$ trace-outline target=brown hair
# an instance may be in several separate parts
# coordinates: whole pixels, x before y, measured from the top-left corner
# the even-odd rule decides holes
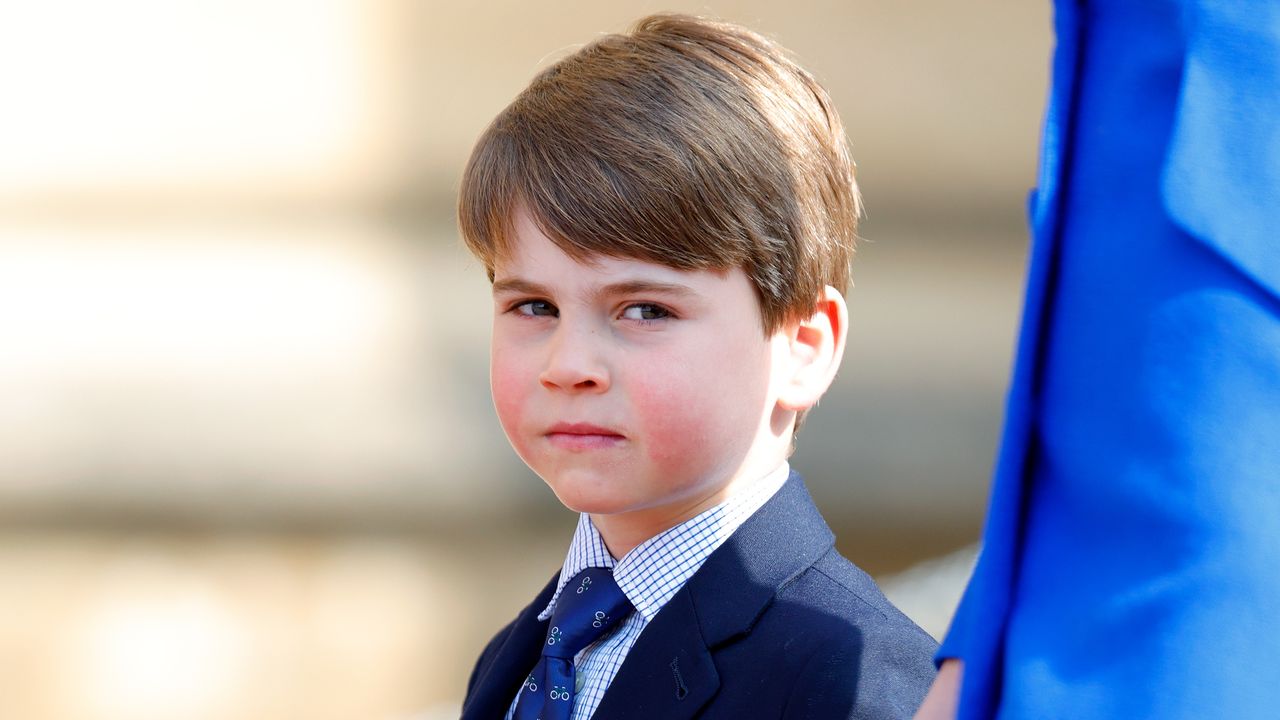
[[[582,261],[598,255],[638,259],[687,270],[742,268],[757,289],[766,333],[812,312],[825,284],[845,291],[861,206],[841,122],[825,90],[776,43],[739,26],[684,15],[660,14],[641,19],[629,33],[606,35],[540,73],[490,125],[473,150],[461,183],[458,220],[463,237],[493,278],[494,264],[510,246],[513,212],[522,207],[546,235],[569,255]]]

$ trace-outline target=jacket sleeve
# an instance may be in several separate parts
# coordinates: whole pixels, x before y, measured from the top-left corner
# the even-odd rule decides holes
[[[929,659],[935,648],[934,640],[915,627],[870,625],[876,635],[869,637],[843,628],[816,650],[802,670],[788,700],[783,716],[784,720],[826,720],[834,718],[848,718],[852,720],[909,720],[918,708],[935,676],[935,670]]]

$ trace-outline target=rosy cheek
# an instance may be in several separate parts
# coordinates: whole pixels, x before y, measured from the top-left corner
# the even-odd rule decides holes
[[[662,382],[648,384],[641,388],[633,390],[631,398],[634,410],[643,427],[647,454],[659,470],[689,470],[688,464],[707,451],[706,443],[715,433],[711,426],[717,421],[714,415],[708,412],[695,388],[684,387],[682,383]]]
[[[513,444],[517,442],[517,432],[523,418],[527,396],[527,380],[519,368],[501,360],[496,352],[491,364],[491,390],[494,403],[501,425]]]
[[[654,365],[658,367],[683,367],[683,373],[649,382],[632,392],[634,406],[644,425],[648,440],[647,455],[657,468],[679,475],[712,470],[714,466],[735,466],[743,460],[753,441],[766,404],[769,366],[758,342],[731,349],[730,357],[742,358],[740,362],[727,365],[717,362],[705,366],[691,365],[686,358]],[[723,348],[702,348],[703,356],[719,357],[724,353]]]

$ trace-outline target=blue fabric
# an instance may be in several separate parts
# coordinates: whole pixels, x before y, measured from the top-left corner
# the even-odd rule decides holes
[[[574,657],[589,645],[613,629],[632,609],[631,603],[616,583],[609,569],[593,567],[583,570],[571,578],[560,595],[548,629],[540,660],[524,683],[514,714],[515,720],[568,720],[573,708],[576,692]]]
[[[886,600],[870,578],[834,551],[834,538],[794,471],[784,486],[715,551],[645,627],[604,696],[594,717],[612,720],[739,720],[743,718],[828,719],[841,718],[911,718],[933,678],[931,656],[937,644]],[[502,716],[537,657],[548,626],[537,617],[557,589],[554,578],[529,607],[490,641],[474,668],[463,707],[462,720],[491,720]]]
[[[977,568],[939,655],[965,660],[960,718],[1276,718],[1280,706],[1280,366],[1280,3],[1116,0],[1056,5],[1058,41],[1038,189],[1032,203],[1033,242],[1024,317],[983,547]]]

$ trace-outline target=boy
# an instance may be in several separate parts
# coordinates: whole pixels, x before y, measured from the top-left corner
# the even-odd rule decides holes
[[[773,43],[739,27],[683,16],[661,15],[641,20],[630,34],[605,36],[543,72],[496,119],[476,145],[461,184],[460,229],[493,281],[492,394],[501,423],[516,452],[581,519],[561,573],[484,650],[470,678],[464,719],[703,718],[909,718],[932,680],[934,642],[886,601],[868,577],[833,550],[833,537],[787,461],[795,428],[832,381],[843,353],[847,321],[843,295],[860,207],[842,127],[824,90]]]

